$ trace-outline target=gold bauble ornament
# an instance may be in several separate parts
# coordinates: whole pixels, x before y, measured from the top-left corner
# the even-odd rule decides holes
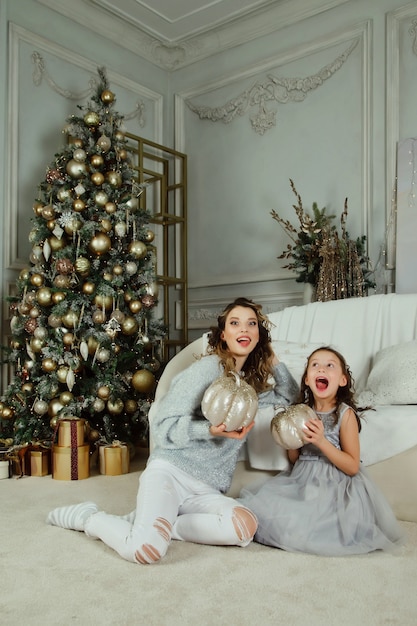
[[[83,119],[84,119],[85,124],[89,126],[96,126],[98,125],[100,121],[100,117],[97,113],[93,111],[90,111],[85,114]]]
[[[49,220],[54,218],[55,216],[55,212],[54,208],[50,205],[47,205],[43,207],[41,212],[42,216],[45,220]]]
[[[100,294],[96,294],[94,298],[94,304],[100,309],[104,307],[104,309],[109,310],[112,308],[113,304],[113,300],[112,296]]]
[[[137,370],[133,375],[131,382],[132,385],[135,390],[141,393],[149,393],[153,388],[155,381],[155,377],[153,373],[146,369]]]
[[[58,238],[55,236],[53,236],[49,238],[49,243],[51,248],[54,252],[58,251],[62,249],[66,246],[66,240],[64,237]]]
[[[26,268],[25,268],[21,270],[19,274],[19,279],[22,281],[27,281],[29,278],[29,270]]]
[[[113,351],[115,355],[116,353],[116,355],[120,353],[121,349],[120,345],[116,344],[115,346],[114,344]]]
[[[48,403],[44,400],[37,400],[34,404],[33,408],[35,413],[39,415],[44,415],[48,410]]]
[[[93,355],[96,351],[99,344],[99,343],[94,337],[90,336],[87,341],[88,353],[91,355]]]
[[[105,179],[103,174],[100,172],[96,172],[91,175],[91,181],[97,186],[98,186],[102,185]]]
[[[95,412],[99,412],[103,411],[106,405],[104,401],[102,399],[98,398],[96,398],[93,403],[93,409]]]
[[[140,300],[131,300],[129,303],[129,308],[132,313],[135,314],[139,313],[139,312],[142,308],[142,304]]]
[[[65,406],[71,403],[73,399],[73,394],[69,391],[65,391],[61,393],[59,397],[59,401]]]
[[[72,204],[74,211],[79,212],[83,211],[84,210],[86,206],[84,201],[82,199],[78,198],[75,198]]]
[[[130,316],[127,316],[124,320],[121,325],[121,329],[123,334],[130,336],[134,334],[138,331],[138,324],[135,318]]]
[[[57,376],[58,381],[63,384],[66,383],[67,377],[69,371],[69,367],[61,365],[57,370],[56,374]]]
[[[95,194],[94,198],[95,202],[98,206],[105,206],[108,201],[108,196],[104,191],[100,190]]]
[[[106,385],[101,385],[97,390],[97,396],[103,400],[107,401],[109,399],[110,395],[110,388]]]
[[[118,398],[119,399],[111,400],[109,399],[107,402],[107,408],[110,414],[116,415],[121,414],[124,408],[124,403],[122,399]]]
[[[111,248],[111,240],[109,236],[102,232],[95,235],[90,241],[89,246],[90,251],[99,256],[108,252]]]
[[[125,149],[121,149],[117,151],[118,156],[120,160],[126,160],[128,156],[127,150]]]
[[[103,218],[100,223],[102,228],[104,232],[110,232],[112,229],[112,224],[110,220],[106,218]]]
[[[129,399],[125,401],[124,406],[126,413],[133,414],[137,409],[138,408],[137,401],[132,399]]]
[[[155,234],[152,230],[148,229],[145,234],[145,240],[149,243],[153,241],[155,236]]]
[[[33,383],[27,382],[23,384],[21,388],[22,392],[29,395],[30,394],[33,392]]]
[[[139,202],[138,198],[134,197],[131,197],[126,203],[129,208],[133,211],[135,211],[137,210],[139,206]]]
[[[60,291],[52,294],[52,301],[54,304],[58,304],[64,300],[65,300],[66,296],[66,295],[64,292]]]
[[[43,370],[48,373],[55,371],[57,369],[57,365],[56,361],[51,358],[48,357],[44,359],[43,360],[41,365]]]
[[[30,341],[30,346],[31,350],[35,353],[40,353],[45,344],[43,340],[32,337]]]
[[[68,328],[75,328],[78,323],[79,317],[78,313],[76,311],[72,310],[68,310],[62,317],[62,323]]]
[[[111,282],[113,278],[113,277],[112,273],[108,272],[105,272],[103,275],[103,279],[108,282]]]
[[[133,298],[131,293],[127,291],[128,292],[124,292],[123,296],[126,303],[129,303]]]
[[[41,312],[39,308],[37,307],[32,307],[29,312],[30,317],[34,319],[38,318],[41,314]]]
[[[113,273],[118,276],[123,274],[123,267],[120,265],[115,265],[113,268]]]
[[[44,282],[44,278],[41,274],[35,273],[31,275],[30,280],[31,284],[37,287],[41,287],[42,286]]]
[[[102,156],[98,154],[91,155],[90,162],[93,167],[98,168],[102,166],[104,162],[104,160]]]
[[[36,216],[41,216],[43,207],[43,204],[39,201],[35,201],[32,207],[34,212]]]
[[[106,212],[109,214],[111,214],[115,213],[116,209],[117,208],[115,203],[113,202],[107,202],[104,207]]]
[[[83,140],[80,138],[69,136],[68,139],[68,144],[72,145],[75,148],[79,148],[83,147]]]
[[[72,178],[77,179],[81,178],[87,174],[88,169],[85,163],[81,162],[71,159],[66,166],[66,171]]]
[[[85,151],[81,148],[77,148],[73,153],[73,159],[78,162],[84,162],[86,159],[87,155]]]
[[[54,279],[53,282],[54,286],[60,289],[65,289],[69,288],[70,284],[70,277],[67,275],[61,274],[57,274]]]
[[[48,335],[48,332],[46,328],[41,326],[40,326],[35,329],[34,334],[35,337],[42,340],[46,339]]]
[[[121,172],[113,171],[109,171],[106,176],[107,180],[112,187],[118,188],[121,186],[122,182],[122,177],[120,173]]]
[[[67,332],[63,334],[62,341],[64,345],[64,346],[69,347],[74,343],[74,334],[71,332]]]
[[[51,314],[48,318],[48,325],[52,327],[53,328],[58,328],[60,325],[61,327],[61,317],[55,314]]]
[[[30,310],[31,306],[30,304],[24,301],[22,301],[17,307],[18,312],[22,315],[28,315]]]
[[[135,240],[130,243],[128,250],[129,249],[130,254],[139,259],[143,258],[147,253],[147,247],[145,243],[141,241]]]
[[[115,137],[117,141],[121,142],[125,141],[125,133],[123,133],[120,129],[116,131],[115,136]]]
[[[54,220],[49,220],[46,225],[49,230],[52,231],[55,229],[56,225],[56,221]]]
[[[88,437],[89,441],[93,443],[99,440],[100,438],[100,434],[98,430],[93,429],[88,433]]]
[[[125,318],[126,317],[124,313],[119,309],[115,309],[112,313],[110,317],[113,319],[114,319],[121,324]]]
[[[77,273],[84,277],[88,275],[90,270],[91,264],[89,260],[87,258],[83,257],[78,257],[75,262],[74,266]]]
[[[1,416],[3,420],[7,420],[12,419],[14,415],[14,411],[11,407],[5,406],[4,406],[1,412]]]
[[[50,422],[50,427],[54,430],[56,429],[58,425],[58,421],[59,421],[57,417],[55,416],[51,418],[49,424]]]
[[[103,103],[112,103],[114,100],[115,96],[113,92],[107,89],[102,92],[101,96],[100,96]]]
[[[58,190],[57,195],[58,200],[62,202],[66,200],[71,197],[71,190],[70,190],[66,188],[62,188]]]
[[[83,283],[82,288],[83,293],[84,293],[87,295],[91,295],[94,293],[95,289],[95,284],[91,282],[87,281]]]
[[[105,313],[101,310],[95,310],[92,315],[92,319],[95,324],[102,324],[106,321],[106,317]]]
[[[54,398],[49,402],[48,411],[48,415],[51,417],[57,417],[60,411],[62,410],[63,406],[59,399],[60,398]]]
[[[111,139],[105,135],[104,134],[99,137],[99,138],[96,145],[104,152],[106,152],[110,149],[111,145]]]
[[[110,351],[102,346],[97,352],[96,356],[96,360],[101,363],[105,363],[109,360],[110,356]]]

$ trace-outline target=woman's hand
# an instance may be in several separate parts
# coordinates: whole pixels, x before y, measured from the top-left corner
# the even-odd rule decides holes
[[[250,424],[238,430],[226,432],[226,426],[224,423],[217,426],[211,425],[209,431],[212,436],[219,437],[231,438],[236,439],[244,439],[246,436],[254,426],[255,422],[253,420]]]

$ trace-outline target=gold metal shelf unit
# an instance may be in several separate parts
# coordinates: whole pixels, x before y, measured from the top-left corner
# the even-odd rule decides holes
[[[153,244],[156,258],[156,270],[159,293],[160,313],[167,327],[167,337],[164,342],[163,356],[165,363],[188,343],[187,301],[187,155],[130,133],[125,133],[128,151],[131,155],[133,167],[137,173],[138,183],[146,183],[145,189],[139,197],[140,207],[148,211],[155,236]]]

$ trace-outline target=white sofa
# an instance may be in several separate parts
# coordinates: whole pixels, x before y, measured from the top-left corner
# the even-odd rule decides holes
[[[271,334],[275,351],[281,360],[285,362],[296,378],[300,379],[307,357],[314,348],[330,344],[344,355],[351,369],[356,384],[357,400],[361,406],[371,404],[373,408],[364,414],[361,436],[361,458],[375,482],[379,485],[393,508],[398,519],[417,522],[417,294],[387,294],[289,307],[268,316],[273,325]],[[269,428],[273,413],[270,407],[258,412],[253,430],[249,435],[244,454],[238,465],[229,494],[236,496],[244,485],[288,467],[285,452],[273,442]],[[195,356],[204,353],[208,336],[204,335],[185,348],[168,363],[160,379],[149,415],[150,422],[157,409],[159,398],[165,394],[174,375],[193,362]]]

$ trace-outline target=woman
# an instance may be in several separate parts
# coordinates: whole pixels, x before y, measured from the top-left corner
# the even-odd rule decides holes
[[[247,546],[252,540],[257,527],[257,520],[251,511],[225,495],[230,486],[240,450],[254,422],[238,431],[227,432],[225,424],[215,426],[205,419],[201,411],[201,403],[205,391],[218,377],[231,371],[237,372],[258,392],[260,404],[288,404],[294,401],[298,393],[298,386],[284,364],[279,362],[271,347],[270,325],[260,305],[244,298],[239,298],[229,305],[218,318],[218,325],[210,330],[208,353],[174,378],[169,390],[159,403],[158,412],[151,424],[154,446],[145,469],[141,476],[135,512],[123,518],[98,511],[98,507],[90,502],[56,509],[50,513],[47,520],[49,524],[86,532],[88,536],[100,539],[127,560],[143,564],[156,563],[166,554],[171,539],[214,545],[230,545]],[[270,378],[275,378],[275,385],[271,385]]]

